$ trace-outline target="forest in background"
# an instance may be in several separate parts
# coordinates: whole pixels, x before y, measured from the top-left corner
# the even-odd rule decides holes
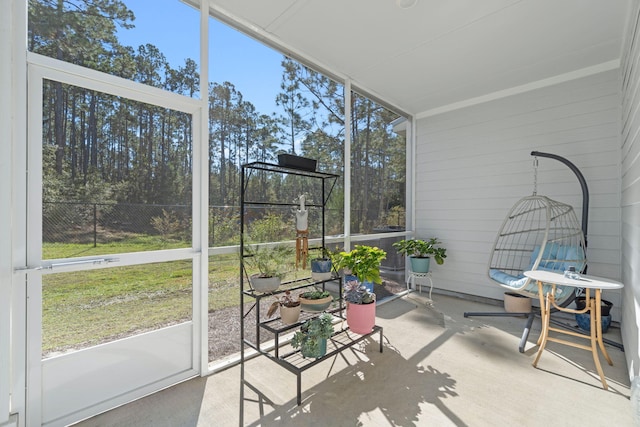
[[[84,235],[87,227],[164,235],[168,238],[189,241],[193,167],[192,121],[190,115],[54,81],[46,81],[43,88],[43,188],[45,240],[60,241],[73,238],[64,231],[80,229],[76,237]],[[336,82],[284,56],[280,89],[275,101],[280,111],[268,113],[258,111],[231,82],[212,82],[208,84],[210,246],[236,243],[241,165],[253,161],[276,162],[277,154],[285,152],[318,159],[319,170],[343,175],[345,127],[343,86]],[[159,49],[150,43],[136,47],[121,45],[117,37],[117,28],[133,28],[136,17],[124,2],[116,0],[29,0],[29,51],[190,97],[200,97],[198,66],[194,60],[186,59],[183,65],[173,68]],[[354,93],[351,100],[352,233],[365,233],[385,224],[404,225],[405,185],[405,138],[391,131],[391,123],[399,116],[369,99]],[[289,202],[296,190],[283,178],[270,177],[257,181],[252,191]],[[336,234],[342,233],[343,183],[340,179],[328,204],[328,230]],[[275,216],[290,222],[289,211],[264,211],[260,217]]]

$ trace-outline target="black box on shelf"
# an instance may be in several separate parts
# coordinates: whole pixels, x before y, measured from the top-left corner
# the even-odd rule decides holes
[[[308,171],[316,171],[317,160],[289,154],[278,154],[278,162],[279,166],[291,168]]]

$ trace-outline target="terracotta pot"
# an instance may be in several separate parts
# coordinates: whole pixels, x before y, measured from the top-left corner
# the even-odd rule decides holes
[[[350,330],[359,334],[366,334],[371,332],[375,324],[376,303],[375,302],[367,304],[360,304],[348,303],[346,308],[347,312],[346,319]]]

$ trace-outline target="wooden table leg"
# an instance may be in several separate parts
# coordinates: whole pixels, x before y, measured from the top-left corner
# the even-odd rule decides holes
[[[538,293],[540,305],[541,324],[543,330],[544,322],[544,316],[545,298],[543,292],[543,286],[542,282],[537,281],[538,287]],[[542,330],[541,332],[536,343],[536,345],[540,346],[542,342],[543,336]]]
[[[614,365],[604,345],[602,333],[601,294],[603,289],[616,289],[624,287],[619,283],[586,276],[583,280],[590,283],[584,285],[585,291],[586,308],[579,310],[570,309],[557,305],[554,297],[557,284],[564,285],[577,285],[581,284],[575,279],[562,279],[561,274],[531,271],[525,272],[525,276],[537,281],[538,291],[541,306],[542,330],[538,343],[540,347],[533,362],[533,366],[536,367],[548,341],[555,342],[586,350],[591,351],[596,370],[600,378],[604,390],[609,390],[599,357],[599,350],[603,353],[608,363]],[[581,314],[588,314],[590,319],[589,335],[550,326],[551,306],[562,312]],[[549,334],[552,332],[589,340],[589,344],[580,344],[572,340],[561,339]],[[543,295],[543,281],[551,286],[550,291]],[[593,289],[593,296],[589,293]]]
[[[595,297],[596,301],[595,301],[597,313],[596,316],[596,323],[597,341],[600,348],[607,362],[611,366],[613,366],[613,363],[604,345],[602,334],[602,326],[601,303],[601,290],[596,288]]]
[[[600,307],[599,302],[595,301],[599,298],[589,299],[590,309],[590,339],[593,357],[596,368],[601,380],[604,389],[608,391],[608,386],[606,382],[602,368],[599,360],[598,349],[598,340],[599,330],[601,334],[600,311]],[[598,289],[595,294],[598,295]]]
[[[548,293],[545,298],[540,297],[542,303],[541,310],[542,326],[542,330],[539,342],[540,347],[533,363],[533,366],[536,367],[541,355],[545,348],[549,332],[550,306],[550,296]],[[542,283],[538,281],[539,289],[539,295],[542,295]]]

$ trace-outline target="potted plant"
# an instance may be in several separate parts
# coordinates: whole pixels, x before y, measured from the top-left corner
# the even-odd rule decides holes
[[[347,303],[346,309],[347,313],[346,317],[347,323],[351,331],[360,334],[366,334],[371,332],[375,324],[376,303],[376,296],[363,284],[355,280],[350,280],[345,283],[344,290],[344,298]]]
[[[428,240],[417,239],[403,240],[393,243],[393,245],[397,250],[401,254],[409,256],[411,264],[411,270],[415,273],[428,273],[430,266],[430,259],[432,256],[438,265],[442,265],[446,256],[446,249],[438,246],[442,243],[436,238],[431,238]]]
[[[587,332],[590,332],[591,313],[586,308],[586,298],[583,296],[578,296],[575,300],[576,309],[581,312],[575,314],[576,321],[581,329]],[[601,316],[602,332],[606,333],[611,323],[612,317],[609,311],[613,308],[613,303],[607,300],[601,299]]]
[[[331,276],[332,263],[331,259],[327,257],[320,257],[311,259],[312,280],[317,281],[322,281],[331,279],[332,275]]]
[[[348,271],[373,292],[373,284],[382,284],[382,279],[380,275],[380,262],[386,258],[386,252],[377,247],[362,245],[356,245],[354,249],[349,252],[340,252],[334,255],[334,262],[337,269],[343,269]],[[347,272],[345,272],[345,283],[349,278]]]
[[[304,292],[300,294],[299,298],[301,305],[301,309],[308,312],[321,312],[328,308],[331,303],[333,299],[332,295],[327,291],[321,290],[314,288],[315,289]]]
[[[246,255],[246,263],[251,269],[260,271],[249,276],[249,280],[253,289],[259,292],[271,292],[277,290],[280,285],[281,281],[288,272],[293,270],[292,265],[294,253],[293,247],[285,245],[268,246],[264,245],[258,245],[254,246],[247,246],[244,251]]]
[[[291,342],[292,348],[300,348],[303,357],[307,357],[320,358],[326,354],[326,340],[331,337],[334,331],[333,326],[333,319],[330,314],[325,313],[317,317],[307,320],[294,335]]]
[[[301,305],[298,297],[293,295],[288,289],[283,295],[279,296],[276,300],[270,307],[267,313],[267,317],[272,317],[278,309],[280,312],[280,317],[283,324],[292,324],[298,322],[301,309]]]

